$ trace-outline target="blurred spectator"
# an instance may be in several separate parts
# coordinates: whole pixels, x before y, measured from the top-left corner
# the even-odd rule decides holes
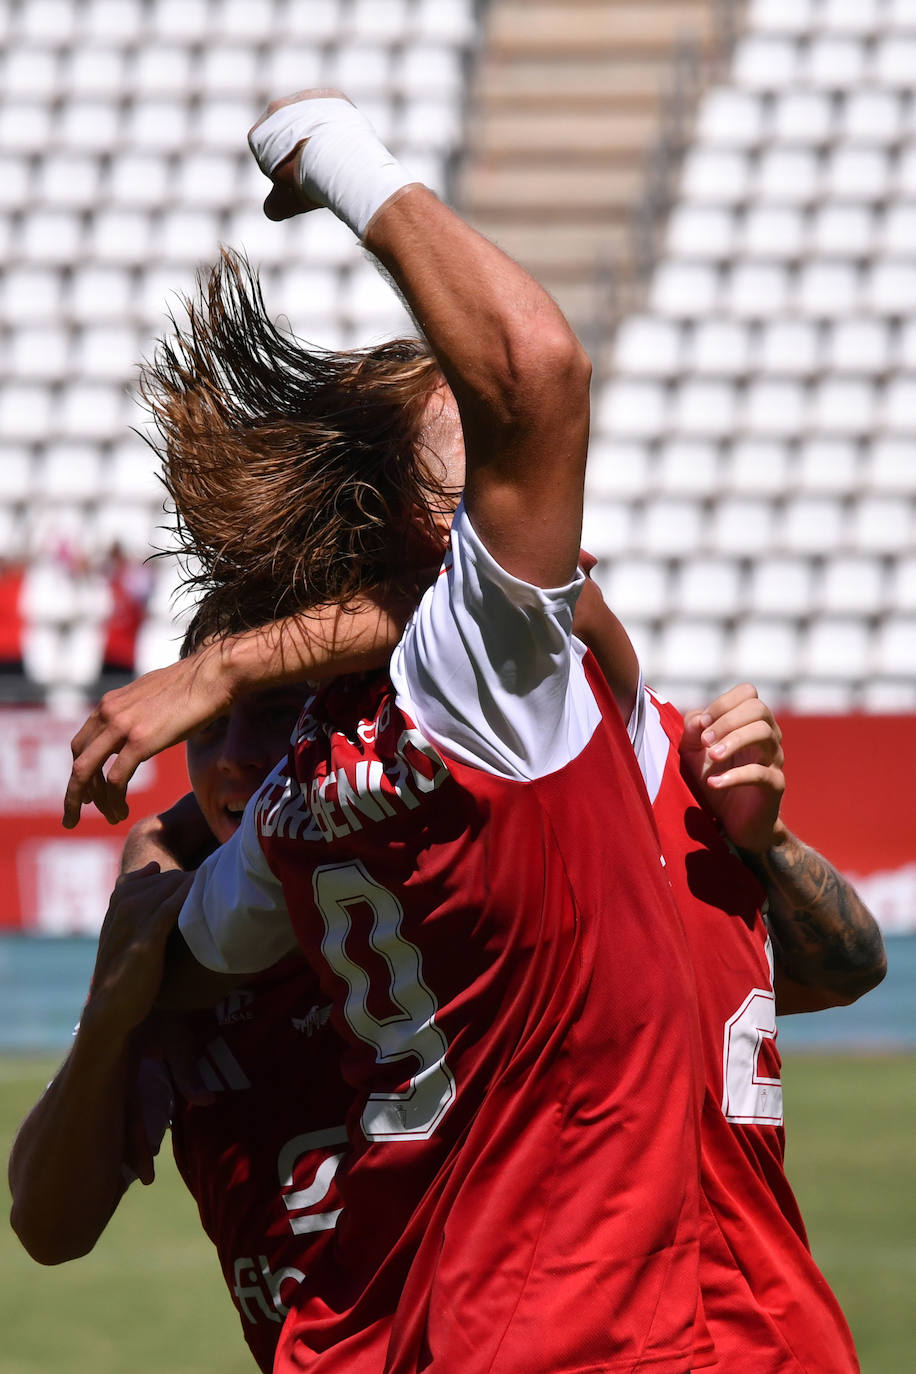
[[[18,561],[0,557],[0,698],[5,699],[16,699],[26,695],[23,656],[24,622],[22,596],[25,573],[24,566]]]
[[[153,587],[153,573],[148,565],[128,556],[117,541],[109,549],[103,568],[110,596],[110,609],[104,628],[104,643],[102,659],[102,686],[104,690],[124,684],[135,676],[136,651],[139,632],[144,620],[147,606]]]

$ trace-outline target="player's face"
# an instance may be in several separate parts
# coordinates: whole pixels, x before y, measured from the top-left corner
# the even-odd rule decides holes
[[[190,737],[187,743],[187,762],[190,781],[205,818],[216,839],[221,843],[230,838],[239,825],[244,806],[273,767],[286,753],[292,731],[308,689],[301,685],[285,685],[250,694],[234,704],[230,710]]]

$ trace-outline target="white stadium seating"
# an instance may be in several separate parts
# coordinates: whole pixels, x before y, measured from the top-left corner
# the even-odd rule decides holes
[[[641,444],[644,486],[626,485],[640,509],[640,541],[605,554],[601,582],[634,611],[647,648],[646,668],[663,689],[688,704],[742,676],[760,677],[779,701],[801,710],[910,710],[916,706],[916,108],[911,100],[916,59],[916,3],[904,0],[751,0],[730,67],[702,99],[660,256],[648,285],[646,306],[619,328],[610,374],[599,387],[591,487],[604,501],[614,496],[614,450]]]
[[[46,560],[63,541],[73,554],[95,556],[117,538],[141,558],[161,542],[162,498],[149,450],[129,432],[143,418],[131,394],[139,358],[148,354],[179,294],[193,289],[196,268],[214,260],[221,241],[242,248],[261,270],[267,304],[299,333],[324,347],[353,347],[414,328],[399,299],[358,253],[353,234],[327,214],[284,225],[269,224],[259,208],[268,185],[247,152],[245,132],[270,96],[311,85],[339,85],[358,98],[380,133],[423,180],[447,192],[450,158],[462,139],[467,59],[479,35],[474,0],[69,0],[13,0],[0,9],[0,247],[6,267],[0,290],[4,378],[0,398],[0,529],[4,550]],[[87,688],[98,670],[97,614],[59,594],[55,600],[60,626],[40,617],[28,641],[27,661],[36,681],[49,687]],[[141,646],[141,668],[173,658],[188,608],[174,616],[172,566],[162,559]]]

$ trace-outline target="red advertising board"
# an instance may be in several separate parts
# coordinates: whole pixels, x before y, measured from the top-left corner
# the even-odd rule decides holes
[[[916,716],[858,716],[780,717],[786,747],[788,784],[783,813],[789,825],[854,879],[888,931],[916,928]],[[131,821],[109,827],[92,808],[86,808],[78,829],[64,832],[60,823],[63,796],[70,769],[70,740],[82,722],[38,710],[9,708],[0,712],[0,819],[5,839],[0,851],[0,927],[47,933],[97,932],[116,875],[121,843]],[[141,766],[128,793],[132,819],[162,810],[188,789],[183,747],[177,747]]]
[[[132,819],[110,827],[92,807],[85,808],[79,827],[70,833],[61,827],[63,798],[70,770],[70,740],[83,722],[83,717],[66,718],[38,709],[0,709],[0,822],[4,838],[0,854],[0,929],[21,929],[31,932],[70,934],[97,932],[117,875],[121,845],[133,819],[162,810],[189,789],[182,745],[140,766],[128,794]]]

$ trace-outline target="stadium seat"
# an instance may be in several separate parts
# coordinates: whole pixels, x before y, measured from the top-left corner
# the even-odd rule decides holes
[[[799,66],[799,52],[795,41],[780,35],[749,32],[738,40],[733,59],[732,78],[737,85],[758,91],[773,91],[789,85],[796,77]]]
[[[625,441],[595,434],[591,439],[586,477],[586,498],[637,498],[645,495],[651,484],[654,461],[649,445],[635,440]]]
[[[721,622],[711,619],[682,620],[678,619],[665,624],[661,630],[653,657],[653,676],[710,682],[718,681],[723,676],[723,663],[725,658],[726,636]]]
[[[855,439],[821,433],[808,435],[799,448],[793,479],[799,491],[840,495],[851,494],[857,490],[860,479],[859,456]]]
[[[705,264],[675,260],[663,264],[657,269],[651,289],[650,306],[653,311],[676,318],[693,318],[714,312],[718,304],[719,277],[715,268]]]
[[[756,560],[751,567],[746,596],[748,609],[760,616],[803,616],[809,613],[812,605],[813,573],[811,561],[803,557],[789,557],[767,554]]]
[[[608,605],[627,625],[632,620],[650,620],[663,617],[670,609],[669,576],[665,561],[642,558],[614,557],[610,552],[596,575]]]
[[[723,484],[725,490],[741,496],[779,496],[785,489],[789,481],[790,455],[786,440],[773,436],[746,435],[735,440],[725,450]]]
[[[736,233],[740,252],[749,257],[796,260],[803,255],[805,244],[805,213],[799,206],[763,203],[749,206],[742,226]]]
[[[734,557],[755,557],[772,547],[774,535],[773,526],[774,512],[770,503],[761,497],[749,498],[727,496],[717,502],[713,511],[707,540],[709,549],[718,554]]]
[[[653,556],[667,558],[693,556],[703,545],[705,520],[702,503],[684,498],[659,498],[649,504],[645,511],[641,529],[631,533],[632,547],[638,547]]]
[[[635,547],[633,528],[633,508],[629,503],[610,499],[592,499],[585,506],[581,545],[599,559],[612,558]]]
[[[747,680],[758,683],[766,679],[787,682],[792,678],[798,654],[799,632],[795,622],[785,619],[744,617],[736,624],[727,669],[734,681]]]
[[[696,372],[720,376],[741,376],[749,370],[751,353],[751,335],[747,326],[739,321],[712,316],[698,321],[686,351],[686,367]]]
[[[713,261],[721,261],[729,258],[734,248],[735,234],[735,221],[731,209],[725,206],[698,204],[686,202],[674,209],[667,228],[667,251],[671,257],[707,259]]]
[[[747,24],[749,29],[777,33],[798,35],[807,33],[812,26],[814,5],[813,0],[751,0],[747,15]]]
[[[680,331],[677,325],[671,321],[651,316],[631,316],[623,322],[615,342],[614,361],[616,369],[622,373],[663,377],[670,376],[678,371],[681,363],[680,340]]]
[[[824,566],[818,597],[819,607],[831,614],[878,615],[885,607],[885,575],[882,560],[855,554],[830,558]]]
[[[658,485],[664,493],[676,496],[713,497],[720,488],[720,462],[718,446],[713,442],[680,438],[666,440],[660,447],[655,474]]]
[[[605,386],[599,396],[596,418],[596,431],[628,437],[648,437],[662,433],[666,427],[668,406],[664,388],[651,381],[615,380]]]
[[[717,145],[749,148],[758,144],[764,136],[764,111],[761,101],[749,91],[723,86],[712,90],[701,103],[697,118],[696,135],[699,141]]]
[[[833,111],[829,96],[822,92],[796,87],[790,87],[775,96],[768,130],[771,138],[777,143],[817,146],[827,143],[833,137]]]
[[[860,258],[869,256],[875,249],[875,218],[872,206],[856,202],[836,202],[826,201],[815,209],[810,234],[811,253],[824,257],[845,257]]]
[[[788,317],[781,317],[765,322],[762,327],[755,359],[757,369],[762,373],[793,377],[806,377],[819,370],[823,361],[823,356],[819,329],[814,322]]]
[[[801,495],[787,498],[778,527],[780,543],[787,552],[802,554],[829,554],[841,548],[847,537],[847,520],[843,502],[839,497]]]
[[[689,616],[710,616],[722,619],[730,619],[743,611],[743,581],[740,563],[735,559],[699,557],[683,562],[675,579],[671,604],[676,612]]]
[[[800,663],[801,671],[811,677],[832,680],[859,681],[867,675],[870,659],[871,629],[864,619],[847,617],[842,619],[830,617],[816,620],[809,629]]]

